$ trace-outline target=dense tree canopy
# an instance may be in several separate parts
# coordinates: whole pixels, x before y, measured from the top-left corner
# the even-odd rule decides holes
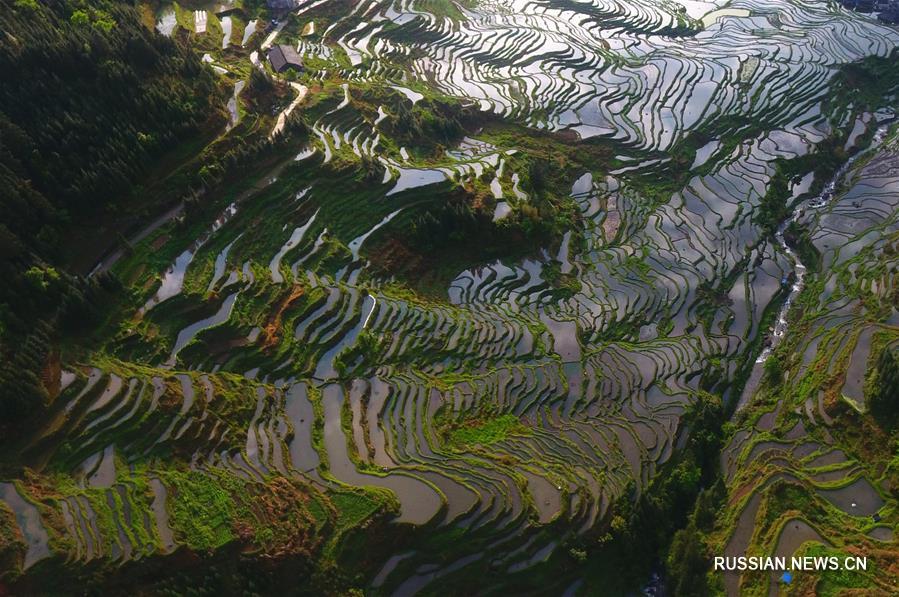
[[[125,199],[155,160],[197,130],[215,108],[216,84],[214,77],[188,49],[144,27],[133,5],[105,0],[0,0],[0,69],[5,84],[0,85],[0,274],[5,279],[0,291],[0,419],[24,413],[43,396],[38,375],[45,364],[47,340],[57,329],[61,312],[80,299],[89,285],[59,273],[52,266],[59,257],[60,240],[72,226],[89,226],[95,215]]]
[[[886,428],[894,428],[899,420],[899,360],[895,349],[887,347],[881,353],[878,359],[871,386],[871,394],[868,399],[870,411],[877,421]]]

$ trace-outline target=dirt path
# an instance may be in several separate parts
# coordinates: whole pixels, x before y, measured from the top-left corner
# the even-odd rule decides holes
[[[289,106],[279,114],[277,121],[271,132],[269,137],[273,138],[282,131],[286,123],[286,120],[294,109],[306,96],[308,92],[308,87],[294,82],[290,82],[289,85],[295,89],[298,93],[297,97],[293,100]]]

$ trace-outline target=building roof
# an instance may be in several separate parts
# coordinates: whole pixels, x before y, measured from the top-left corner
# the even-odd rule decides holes
[[[281,72],[287,68],[303,69],[303,63],[302,59],[293,47],[288,45],[277,45],[272,47],[268,54],[268,58],[271,65],[276,72]]]

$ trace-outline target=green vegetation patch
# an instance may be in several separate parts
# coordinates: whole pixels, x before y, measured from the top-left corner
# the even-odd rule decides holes
[[[846,589],[854,589],[873,588],[873,579],[875,572],[872,558],[867,558],[867,564],[868,570],[862,571],[846,569],[843,564],[847,557],[852,558],[859,554],[851,554],[816,543],[808,546],[803,555],[815,558],[836,558],[840,565],[835,569],[829,569],[813,572],[819,578],[816,588],[816,594],[824,596],[844,594]]]
[[[531,431],[521,423],[515,415],[507,414],[492,419],[471,421],[455,429],[450,434],[450,441],[455,444],[462,445],[489,445],[504,440],[510,435],[530,435]]]
[[[215,476],[193,471],[165,474],[167,483],[172,489],[172,498],[170,502],[170,523],[174,531],[180,535],[181,540],[194,550],[213,550],[233,540],[236,536],[232,528],[232,522],[237,514],[238,506],[231,494],[242,484],[239,480],[221,475]]]
[[[11,509],[3,502],[0,502],[0,570],[9,571],[17,569],[19,564],[23,561],[27,547],[15,520],[15,516]]]
[[[380,504],[375,500],[365,494],[353,492],[345,492],[331,495],[331,501],[336,508],[338,513],[338,518],[337,523],[340,528],[347,529],[354,527],[362,522],[372,515],[380,508]]]

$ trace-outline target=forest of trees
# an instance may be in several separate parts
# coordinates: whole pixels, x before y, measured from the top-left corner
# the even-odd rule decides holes
[[[687,410],[684,421],[690,431],[686,447],[663,466],[648,488],[638,493],[633,488],[615,504],[616,515],[611,520],[607,534],[587,549],[590,564],[587,573],[608,587],[608,594],[635,594],[653,571],[663,572],[674,595],[702,596],[712,593],[706,583],[706,574],[711,562],[706,536],[713,528],[716,515],[726,501],[727,491],[720,473],[720,452],[724,439],[724,406],[719,396],[702,393]]]
[[[875,366],[873,378],[870,382],[870,394],[868,398],[868,404],[871,413],[881,426],[888,429],[894,429],[899,421],[899,358],[897,358],[897,350],[888,346],[882,350]]]
[[[90,308],[97,309],[97,296],[115,289],[111,279],[83,281],[59,271],[61,241],[75,226],[89,226],[96,215],[123,203],[154,161],[200,129],[220,101],[214,77],[187,48],[144,27],[133,3],[101,0],[0,0],[0,128],[0,275],[5,281],[0,287],[0,434],[40,407],[46,394],[40,380],[54,336],[71,321],[90,321]]]

